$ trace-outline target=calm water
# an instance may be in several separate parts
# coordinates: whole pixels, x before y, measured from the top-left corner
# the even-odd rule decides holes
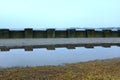
[[[65,48],[58,48],[55,50],[51,51],[51,50],[49,51],[45,49],[34,49],[34,51],[32,52],[26,52],[22,49],[11,50],[8,52],[0,52],[0,67],[7,67],[24,66],[35,66],[52,65],[60,65],[66,63],[71,63],[85,61],[100,59],[106,59],[111,58],[120,57],[120,47],[111,46],[113,47],[109,48],[96,47],[93,49],[89,49],[82,47],[77,47],[76,49],[70,50],[69,50]]]

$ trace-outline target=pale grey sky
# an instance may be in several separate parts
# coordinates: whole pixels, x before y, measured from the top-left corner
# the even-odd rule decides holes
[[[0,0],[0,28],[23,28],[27,27],[38,28],[48,28],[52,27],[57,28],[62,28],[79,27],[119,27],[120,25],[119,20],[120,22],[120,4],[119,6],[120,0]]]

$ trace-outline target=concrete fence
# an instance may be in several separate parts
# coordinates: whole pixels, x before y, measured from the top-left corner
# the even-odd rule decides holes
[[[90,48],[94,48],[96,46],[108,47],[115,46],[120,46],[120,32],[119,28],[118,30],[105,29],[101,30],[90,29],[86,29],[82,30],[82,29],[79,30],[75,29],[57,30],[53,29],[39,30],[34,30],[31,28],[26,28],[23,30],[14,30],[4,29],[0,29],[0,51],[9,51],[11,49],[25,49],[25,51],[32,51],[34,47],[35,48],[45,48],[49,50],[55,50],[55,48],[67,47],[65,48],[70,49],[75,49],[75,47],[81,47]]]
[[[27,28],[23,30],[14,30],[4,29],[0,29],[0,38],[4,39],[5,38],[83,38],[96,37],[94,38],[101,37],[120,37],[120,30],[112,31],[114,30],[96,30],[92,29],[80,30],[73,29],[61,30],[50,29],[42,30],[34,30],[31,28]]]

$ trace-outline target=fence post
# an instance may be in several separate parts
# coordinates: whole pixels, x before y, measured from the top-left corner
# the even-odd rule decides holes
[[[0,38],[9,38],[9,29],[0,29]]]
[[[104,37],[111,37],[112,35],[111,31],[112,32],[111,30],[103,30],[103,33]]]
[[[94,37],[95,36],[94,29],[86,29],[86,36],[89,37]]]
[[[48,29],[46,30],[47,32],[47,38],[55,38],[55,29]]]
[[[25,38],[33,38],[33,32],[32,28],[27,28],[26,27],[25,32],[24,36],[25,34]]]
[[[76,35],[76,30],[74,29],[67,29],[67,37],[70,38],[74,38]]]

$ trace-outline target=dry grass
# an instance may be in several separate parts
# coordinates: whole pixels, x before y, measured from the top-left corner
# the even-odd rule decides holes
[[[109,60],[95,61],[84,62],[71,64],[67,64],[62,66],[48,66],[34,67],[18,68],[14,68],[0,69],[0,80],[120,80],[120,59],[113,59]]]

